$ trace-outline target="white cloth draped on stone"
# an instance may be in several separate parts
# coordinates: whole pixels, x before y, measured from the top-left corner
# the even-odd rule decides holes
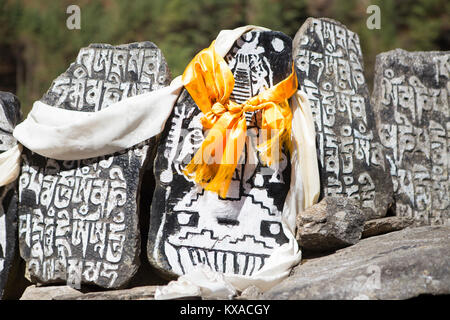
[[[16,144],[15,146],[4,152],[0,154],[0,187],[4,186],[12,182],[17,179],[17,178],[20,173],[20,159],[22,150],[22,146],[20,144]]]
[[[22,145],[35,152],[46,157],[61,160],[75,160],[95,157],[120,151],[129,148],[162,132],[164,126],[183,87],[181,77],[176,77],[169,86],[159,90],[123,99],[98,112],[84,112],[67,110],[49,106],[39,101],[35,102],[32,110],[24,121],[15,128],[13,135]],[[288,275],[292,267],[300,261],[301,255],[295,236],[295,215],[315,202],[319,194],[319,180],[315,142],[315,135],[313,119],[306,95],[299,91],[292,99],[293,122],[292,127],[293,151],[291,158],[291,183],[282,214],[282,227],[289,241],[275,250],[262,268],[251,276],[243,276],[231,274],[223,274],[210,270],[206,266],[202,266],[157,290],[155,299],[167,299],[186,296],[200,295],[215,298],[227,298],[251,285],[256,285],[261,291],[266,291]],[[222,30],[215,41],[215,49],[220,55],[225,56],[239,37],[251,30],[267,31],[268,29],[249,25],[232,30]],[[0,160],[1,169],[0,184],[18,177],[20,165],[20,151],[16,149],[4,153],[4,161]]]
[[[19,124],[13,132],[15,138],[27,148],[46,157],[59,160],[75,160],[96,157],[112,153],[129,148],[160,133],[163,129],[166,120],[169,116],[182,87],[181,80],[178,76],[170,85],[159,90],[138,95],[124,99],[108,107],[97,112],[84,112],[67,110],[50,106],[39,101],[35,102],[31,111],[25,121]]]

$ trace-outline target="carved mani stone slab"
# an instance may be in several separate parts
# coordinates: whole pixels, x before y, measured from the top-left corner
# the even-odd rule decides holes
[[[72,161],[59,161],[42,157],[27,150],[23,156],[23,165],[19,183],[19,234],[21,254],[27,263],[28,276],[34,282],[47,283],[66,282],[70,285],[88,283],[110,288],[121,287],[133,276],[139,265],[140,237],[138,226],[139,209],[138,204],[142,177],[148,162],[152,161],[157,141],[153,138],[124,151],[96,158]],[[96,112],[124,98],[158,89],[169,84],[170,77],[165,60],[160,51],[151,41],[117,46],[97,44],[81,49],[75,62],[71,64],[67,71],[56,79],[42,99],[44,103],[60,108],[90,112]]]
[[[389,170],[381,143],[377,134],[373,112],[370,105],[368,89],[363,73],[363,59],[358,36],[339,22],[325,18],[308,18],[296,35],[293,42],[293,55],[299,81],[299,88],[307,93],[315,122],[321,185],[321,196],[340,196],[353,198],[359,200],[360,206],[367,218],[375,218],[384,216],[392,197],[392,184],[389,177]]]
[[[449,107],[450,83],[450,51],[442,52],[409,52],[399,49],[376,55],[374,90],[372,100],[377,117],[379,135],[386,150],[386,156],[389,162],[394,189],[396,216],[413,219],[416,225],[427,225],[450,224],[450,195],[449,191],[450,181],[449,175],[450,161],[450,111]]]
[[[282,151],[282,161],[276,166],[269,168],[261,164],[256,146],[260,133],[261,121],[261,111],[246,114],[248,130],[242,161],[237,167],[226,198],[221,198],[215,193],[207,192],[184,176],[182,172],[200,146],[206,136],[199,119],[204,115],[184,88],[161,136],[154,167],[156,186],[151,209],[148,254],[149,261],[166,275],[184,274],[201,262],[214,270],[231,274],[250,275],[261,268],[274,249],[288,241],[280,224],[280,217],[290,182],[290,158],[288,153]],[[235,86],[231,96],[232,100],[241,103],[263,91],[265,87],[271,87],[290,75],[292,68],[292,40],[282,33],[270,31],[261,32],[253,31],[245,34],[237,40],[225,58],[235,78]]]
[[[13,268],[15,261],[15,256],[17,248],[17,198],[16,181],[0,188],[0,300],[3,297],[5,288],[12,275],[10,274]],[[0,92],[0,153],[3,153],[16,145],[16,141],[12,135],[14,128],[21,118],[20,107],[19,100],[13,94],[5,92]]]

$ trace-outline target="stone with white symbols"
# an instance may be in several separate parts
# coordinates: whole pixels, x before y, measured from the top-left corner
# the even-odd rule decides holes
[[[71,161],[59,161],[43,157],[28,150],[24,150],[22,170],[19,180],[19,208],[18,225],[21,255],[27,261],[27,275],[33,283],[66,283],[77,288],[82,284],[93,284],[108,288],[123,287],[133,276],[139,266],[140,238],[139,227],[139,196],[143,177],[145,170],[151,170],[157,138],[152,138],[126,150],[96,158]],[[87,112],[99,111],[124,98],[159,89],[169,84],[170,76],[165,60],[160,50],[150,41],[117,46],[95,44],[80,50],[75,62],[70,65],[67,71],[58,77],[41,100],[54,107]]]
[[[199,119],[204,115],[184,88],[161,136],[154,167],[156,186],[151,209],[148,254],[149,261],[168,277],[186,273],[199,263],[205,264],[218,271],[231,274],[250,275],[261,268],[274,249],[287,242],[281,223],[281,213],[290,183],[290,158],[288,152],[282,151],[282,160],[272,168],[262,165],[258,158],[255,145],[260,133],[261,119],[261,111],[247,113],[247,137],[243,154],[245,159],[237,166],[226,198],[221,198],[215,193],[205,190],[186,178],[182,172],[200,146],[206,136]],[[235,79],[231,100],[241,103],[288,77],[292,71],[292,40],[281,32],[267,31],[250,31],[238,39],[225,57]]]
[[[392,185],[389,175],[389,167],[375,125],[374,115],[370,105],[368,88],[363,73],[363,59],[358,36],[339,22],[326,18],[309,18],[298,31],[293,41],[293,55],[299,81],[299,88],[306,92],[310,102],[315,123],[321,185],[321,197],[328,196],[350,197],[359,200],[361,209],[368,218],[385,217],[389,205],[392,201]]]
[[[15,181],[7,185],[0,187],[0,300],[4,297],[5,291],[8,284],[14,276],[14,270],[18,257],[16,256],[17,246],[17,185]],[[0,91],[0,154],[15,146],[17,142],[12,135],[14,128],[21,118],[20,105],[19,101],[16,96],[10,93]]]
[[[379,134],[389,162],[394,189],[395,207],[396,215],[403,219],[413,219],[415,225],[429,225],[450,224],[450,110],[449,106],[450,96],[450,51],[442,52],[410,52],[400,49],[379,54],[376,59],[374,87],[372,101],[375,111]]]

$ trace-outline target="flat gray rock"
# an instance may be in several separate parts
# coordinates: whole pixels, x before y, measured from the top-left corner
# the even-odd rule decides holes
[[[156,290],[156,286],[141,286],[128,289],[116,290],[105,291],[99,292],[93,292],[82,294],[72,293],[74,294],[65,294],[59,295],[54,297],[53,300],[154,300],[154,295]]]
[[[263,165],[260,161],[256,146],[261,136],[261,111],[247,112],[247,137],[243,154],[243,160],[236,168],[226,198],[221,198],[215,193],[206,191],[185,176],[182,172],[206,137],[200,119],[204,115],[184,88],[161,135],[154,167],[156,186],[151,208],[148,253],[149,262],[167,276],[174,276],[186,273],[196,265],[201,263],[209,265],[213,269],[225,273],[250,275],[260,269],[275,248],[288,241],[281,226],[281,215],[284,202],[290,183],[290,158],[287,151],[283,149],[281,162],[271,168]],[[292,73],[292,40],[281,32],[269,31],[250,31],[237,40],[225,58],[235,78],[235,84],[230,99],[240,103],[287,78]]]
[[[365,216],[359,207],[359,203],[356,199],[336,197],[326,197],[318,203],[297,214],[296,224],[297,226],[296,237],[301,247],[309,252],[324,252],[339,249],[357,243],[361,237],[365,220]]]
[[[14,279],[18,261],[17,235],[17,184],[16,181],[0,188],[0,300],[4,297],[5,290],[8,285],[11,287],[11,283]],[[10,93],[0,91],[0,153],[3,153],[16,145],[16,141],[12,134],[15,127],[20,121],[21,117],[20,107],[20,103],[16,96]]]
[[[378,235],[400,230],[414,225],[414,220],[405,217],[395,216],[390,216],[382,218],[370,220],[365,222],[364,227],[362,234],[362,238],[365,238]]]
[[[53,286],[37,287],[36,285],[32,285],[27,287],[20,299],[21,300],[53,300],[60,296],[66,295],[70,295],[72,297],[79,296],[83,294],[81,292],[69,286]]]
[[[77,287],[83,284],[93,284],[108,288],[122,287],[132,278],[139,266],[140,236],[138,225],[140,189],[150,187],[141,185],[145,170],[151,170],[156,144],[156,137],[125,150],[96,158],[72,161],[57,161],[24,150],[22,170],[19,181],[19,233],[21,256],[27,261],[27,275],[32,282],[45,284],[62,283]],[[75,62],[71,64],[67,71],[57,78],[41,100],[54,107],[95,113],[124,98],[155,90],[167,85],[171,78],[164,58],[160,50],[151,41],[117,46],[97,44],[81,49]]]
[[[154,294],[156,290],[156,286],[144,286],[127,289],[91,292],[84,293],[68,286],[48,286],[38,287],[33,285],[27,288],[20,299],[21,300],[154,300]]]
[[[275,299],[280,300],[293,299],[408,299],[424,294],[438,295],[450,293],[450,226],[426,226],[415,228],[410,228],[375,237],[360,240],[357,244],[338,251],[332,255],[304,261],[293,269],[291,276],[262,295],[261,299]]]
[[[415,225],[450,225],[450,110],[449,106],[450,96],[450,51],[442,52],[408,52],[401,49],[397,49],[376,55],[374,90],[372,96],[372,104],[375,110],[379,133],[389,163],[394,189],[396,216],[414,219]]]
[[[374,116],[370,103],[368,88],[364,77],[363,58],[357,34],[349,30],[339,22],[325,18],[308,18],[297,33],[293,41],[293,55],[299,81],[299,88],[305,91],[310,101],[315,123],[321,185],[321,196],[336,196],[349,197],[359,200],[361,207],[368,218],[376,218],[385,216],[389,205],[392,201],[392,185],[389,175],[389,168],[376,130]]]

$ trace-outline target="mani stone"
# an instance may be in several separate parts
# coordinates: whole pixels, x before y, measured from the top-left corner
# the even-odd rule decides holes
[[[118,288],[126,284],[139,268],[140,236],[138,227],[139,217],[139,197],[143,175],[151,167],[156,147],[156,138],[152,138],[126,150],[95,158],[71,161],[59,161],[43,157],[28,150],[24,151],[22,171],[19,181],[19,235],[21,255],[27,262],[27,275],[32,282],[48,284],[66,282],[69,286],[78,287],[82,284],[93,284],[108,288]],[[117,46],[94,44],[80,50],[75,63],[71,64],[67,71],[57,78],[41,100],[57,108],[87,112],[99,111],[124,98],[152,91],[168,85],[170,77],[165,60],[160,50],[150,41]]]
[[[389,168],[376,129],[374,115],[370,105],[368,88],[363,73],[363,59],[358,36],[339,22],[325,18],[308,18],[297,33],[293,41],[293,51],[294,61],[299,81],[299,88],[307,94],[315,123],[321,186],[321,198],[325,196],[340,196],[358,199],[365,215],[369,218],[378,218],[386,215],[388,204],[392,202],[392,184],[389,175]]]
[[[450,51],[442,52],[409,52],[399,49],[377,55],[375,67],[375,76],[372,103],[375,109],[379,134],[388,159],[394,188],[395,210],[397,216],[414,220],[414,225],[427,225],[450,224],[450,111],[449,107],[450,83]]]
[[[359,202],[353,198],[335,197],[329,197],[327,196],[318,203],[306,209],[305,211],[298,213],[296,222],[297,226],[297,230],[296,237],[300,245],[305,251],[314,252],[324,252],[339,249],[356,243],[360,240],[364,226],[365,218],[359,207]]]
[[[17,185],[15,181],[7,185],[0,187],[0,300],[5,297],[8,287],[14,286],[13,281],[18,262],[17,247]],[[20,103],[16,96],[10,93],[0,91],[0,154],[8,150],[16,145],[16,141],[12,134],[15,127],[21,120]]]
[[[408,299],[424,295],[450,295],[450,226],[424,226],[416,228],[411,228],[361,240],[355,245],[339,250],[333,254],[322,257],[304,261],[293,269],[290,276],[260,296],[261,299],[289,300],[360,300],[364,299],[379,300],[391,300]]]
[[[149,238],[147,254],[150,262],[166,277],[172,277],[186,273],[199,264],[205,265],[216,271],[229,274],[250,275],[261,268],[274,249],[288,241],[281,226],[281,214],[290,183],[290,158],[287,152],[283,149],[281,161],[271,168],[264,166],[259,160],[256,148],[261,126],[261,111],[246,113],[247,127],[247,136],[242,158],[236,169],[226,198],[221,198],[215,193],[203,189],[198,185],[186,178],[182,171],[199,148],[206,136],[200,121],[203,114],[185,89],[183,89],[162,134],[155,161],[154,169],[156,185],[151,208]],[[288,77],[292,71],[292,40],[281,32],[269,31],[252,31],[245,34],[235,42],[225,58],[236,80],[230,99],[241,103]]]

